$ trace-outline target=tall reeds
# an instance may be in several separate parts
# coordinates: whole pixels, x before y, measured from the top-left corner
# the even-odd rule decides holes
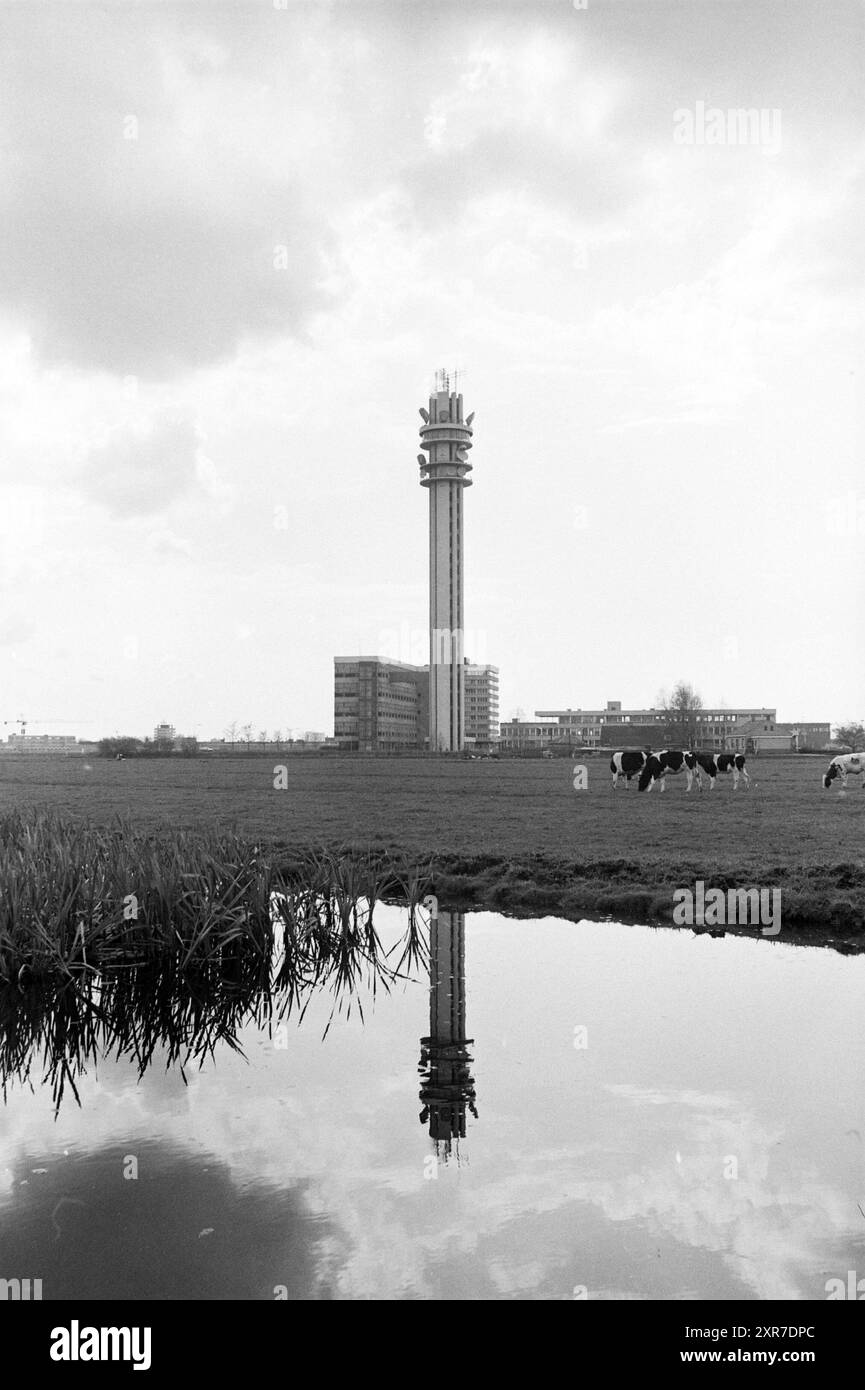
[[[230,953],[239,942],[268,960],[272,949],[275,894],[283,905],[276,914],[287,927],[290,940],[313,929],[318,948],[331,953],[346,945],[379,951],[373,919],[377,900],[405,902],[412,919],[428,885],[422,872],[386,855],[306,851],[281,858],[264,846],[212,831],[146,833],[120,822],[109,828],[67,821],[50,811],[0,816],[0,982],[144,963],[167,953],[177,956],[183,969]]]
[[[387,855],[308,850],[292,856],[213,831],[146,833],[122,822],[107,828],[65,821],[52,812],[0,816],[0,1078],[28,1076],[35,1048],[42,1049],[57,1104],[91,1060],[110,1053],[131,1058],[143,1071],[158,1047],[181,1067],[211,1055],[219,1042],[235,1046],[238,1029],[250,1020],[267,1027],[294,1014],[301,1020],[314,993],[326,988],[334,996],[329,1025],[337,1009],[363,1008],[363,993],[386,989],[428,960],[427,917],[421,905],[430,885],[427,873]],[[379,901],[399,902],[407,908],[405,931],[385,949],[373,919]]]

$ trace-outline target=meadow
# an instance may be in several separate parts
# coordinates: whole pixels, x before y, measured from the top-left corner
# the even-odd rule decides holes
[[[572,783],[573,762],[565,759],[480,761],[317,756],[283,757],[286,787],[274,789],[276,758],[257,757],[111,761],[6,757],[0,761],[0,813],[38,808],[104,827],[120,818],[141,832],[227,833],[261,845],[288,870],[309,851],[325,848],[352,856],[398,856],[429,874],[433,889],[447,906],[494,908],[519,915],[612,916],[631,921],[671,921],[673,888],[701,880],[715,888],[772,887],[783,890],[784,939],[798,936],[856,950],[865,947],[865,792],[852,781],[846,793],[820,786],[826,757],[751,758],[752,787],[734,793],[730,781],[719,779],[714,791],[686,793],[683,778],[669,780],[665,794],[611,789],[606,757],[587,757],[588,788],[577,792]]]

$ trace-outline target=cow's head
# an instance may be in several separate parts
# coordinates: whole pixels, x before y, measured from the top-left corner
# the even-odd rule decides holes
[[[660,760],[655,756],[647,758],[638,781],[638,790],[642,792],[648,788],[655,777],[660,773],[661,767]]]
[[[829,767],[823,778],[823,784],[824,788],[828,789],[835,778],[839,776],[839,767],[833,762]]]

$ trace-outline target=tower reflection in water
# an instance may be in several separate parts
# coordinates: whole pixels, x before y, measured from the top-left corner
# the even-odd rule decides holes
[[[474,1083],[469,1069],[472,1059],[468,1050],[474,1041],[466,1036],[465,1007],[465,914],[440,911],[430,922],[430,1037],[421,1038],[419,1073],[421,1077],[420,1099],[423,1105],[420,1115],[421,1124],[429,1123],[429,1134],[434,1143],[436,1156],[446,1162],[452,1154],[460,1162],[459,1140],[466,1137],[466,1110],[477,1118]]]

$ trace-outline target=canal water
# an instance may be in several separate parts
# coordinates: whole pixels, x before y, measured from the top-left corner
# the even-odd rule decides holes
[[[96,1058],[55,1101],[65,1042],[58,1034],[30,1061],[6,1047],[5,1102],[0,1117],[0,1278],[42,1279],[42,1299],[368,1299],[825,1299],[827,1281],[865,1266],[865,959],[771,941],[595,922],[513,921],[491,913],[441,914],[432,927],[429,968],[336,1009],[331,990],[312,991],[302,1020],[247,1022],[216,1046],[203,1065],[180,1066],[160,1045],[152,1057]],[[402,935],[406,913],[378,906],[375,921],[385,943]],[[47,1063],[55,1067],[54,1085],[41,1083]]]

